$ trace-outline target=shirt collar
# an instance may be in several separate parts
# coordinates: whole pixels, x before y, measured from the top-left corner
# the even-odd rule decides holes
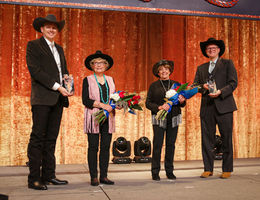
[[[215,65],[218,60],[218,59],[217,57],[214,61],[210,61],[211,64],[213,62]]]
[[[48,40],[48,39],[44,37],[45,40],[49,46],[55,46],[54,43],[54,41],[52,42]]]

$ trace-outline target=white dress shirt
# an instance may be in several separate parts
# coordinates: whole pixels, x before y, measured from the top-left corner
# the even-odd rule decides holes
[[[61,86],[62,82],[62,75],[61,66],[60,57],[56,47],[55,46],[54,42],[49,41],[48,39],[44,37],[44,38],[46,41],[53,55],[56,62],[59,73],[60,79],[60,83],[55,82],[52,88],[54,90],[56,90]]]

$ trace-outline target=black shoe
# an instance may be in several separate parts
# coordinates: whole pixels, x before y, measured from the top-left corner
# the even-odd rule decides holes
[[[50,184],[55,185],[64,185],[68,184],[68,181],[66,180],[60,180],[56,178],[52,178],[54,179],[51,179],[43,182],[47,185],[52,185]]]
[[[167,173],[166,175],[168,179],[175,180],[176,180],[176,176],[172,173]]]
[[[100,178],[100,183],[106,184],[109,185],[114,185],[114,182],[110,180],[107,178]]]
[[[94,186],[98,186],[99,184],[98,179],[96,178],[91,178],[91,185]]]
[[[153,174],[152,177],[152,179],[156,181],[160,181],[160,176],[157,174]]]
[[[48,189],[46,185],[38,181],[36,181],[32,183],[28,183],[28,188],[34,189],[37,190],[47,190]]]

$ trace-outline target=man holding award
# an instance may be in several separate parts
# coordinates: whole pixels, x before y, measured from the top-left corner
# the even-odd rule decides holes
[[[33,23],[34,29],[42,34],[41,38],[28,42],[26,56],[27,65],[31,76],[31,94],[32,116],[33,124],[28,147],[29,168],[28,183],[28,187],[37,190],[47,190],[47,184],[61,185],[68,184],[68,181],[64,180],[60,180],[56,178],[55,173],[56,164],[55,159],[55,152],[56,140],[58,136],[63,110],[63,107],[69,107],[68,97],[73,95],[73,79],[68,74],[65,57],[62,47],[55,43],[54,39],[57,34],[64,27],[65,21],[57,21],[55,15],[47,15],[45,18],[41,17],[36,18]],[[66,83],[72,83],[72,85],[66,85]],[[70,91],[69,91],[65,88],[70,88]]]
[[[223,154],[222,173],[220,178],[229,178],[233,169],[233,146],[232,141],[233,119],[233,113],[237,108],[233,95],[233,91],[237,88],[237,73],[232,60],[229,60],[221,58],[225,50],[225,43],[221,40],[217,40],[213,38],[210,38],[206,41],[200,43],[201,51],[205,57],[209,58],[209,62],[203,64],[198,66],[194,81],[194,84],[199,84],[204,86],[198,91],[202,94],[200,114],[202,141],[202,152],[204,167],[204,171],[200,177],[203,178],[207,178],[213,175],[214,161],[215,156],[214,151],[216,128],[217,124],[223,143]]]

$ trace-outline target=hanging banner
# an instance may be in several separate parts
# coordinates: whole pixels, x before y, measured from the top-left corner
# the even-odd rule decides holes
[[[115,10],[122,11],[156,13],[170,14],[185,15],[189,15],[215,17],[238,18],[247,19],[260,20],[260,6],[259,1],[255,0],[0,0],[0,3],[27,5],[39,6],[60,7],[88,9]]]

